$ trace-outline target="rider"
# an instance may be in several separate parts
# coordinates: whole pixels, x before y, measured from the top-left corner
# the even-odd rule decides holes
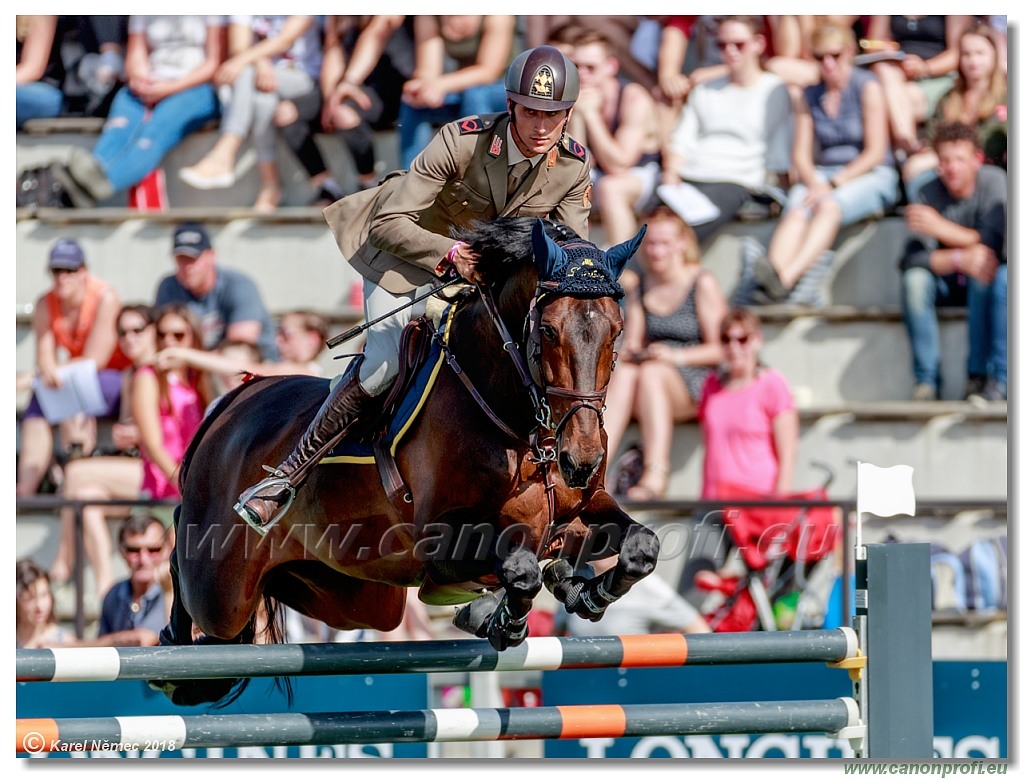
[[[277,521],[289,498],[335,437],[365,412],[375,415],[374,399],[382,397],[398,373],[399,339],[403,328],[424,310],[426,304],[411,301],[452,271],[474,285],[483,281],[476,267],[478,257],[466,244],[450,239],[451,231],[500,216],[544,217],[564,223],[582,237],[587,237],[591,185],[586,148],[564,133],[579,90],[579,74],[574,64],[555,47],[543,46],[522,52],[510,64],[505,79],[508,113],[463,118],[444,125],[425,149],[413,161],[409,171],[392,173],[379,187],[343,198],[323,211],[344,257],[364,278],[364,311],[367,322],[399,308],[405,308],[369,328],[363,355],[334,384],[332,390],[292,453],[265,479],[243,493],[234,509],[249,523],[262,531]]]

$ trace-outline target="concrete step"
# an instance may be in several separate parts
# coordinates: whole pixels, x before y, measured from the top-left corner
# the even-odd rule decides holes
[[[828,463],[836,474],[830,493],[838,497],[852,497],[855,493],[855,471],[849,462],[864,461],[884,467],[903,463],[914,467],[914,490],[919,496],[935,499],[957,499],[979,497],[1007,497],[1008,480],[1008,428],[1005,402],[979,407],[964,402],[850,404],[834,407],[807,407],[800,409],[801,430],[794,487],[798,490],[820,486],[823,473],[811,466],[812,459]],[[693,422],[676,426],[672,446],[669,497],[690,498],[699,496],[703,464],[703,440],[699,425]],[[636,428],[632,426],[623,439],[623,449],[640,439]]]
[[[215,245],[224,263],[255,267],[267,276],[261,282],[269,292],[285,301],[324,294],[324,290],[308,291],[305,277],[295,275],[288,258],[302,258],[305,263],[344,266],[346,275],[352,276],[342,261],[319,208],[283,207],[271,216],[257,214],[248,209],[249,199],[234,203],[193,201],[162,214],[142,213],[121,208],[101,208],[89,210],[20,210],[17,216],[18,277],[17,299],[20,305],[31,300],[45,282],[45,258],[50,245],[58,236],[73,235],[80,239],[96,272],[118,282],[127,258],[150,258],[147,268],[170,268],[167,245],[175,223],[194,218],[209,225]],[[899,217],[857,224],[841,231],[837,246],[837,260],[824,287],[826,304],[865,308],[899,309],[898,259],[905,237],[905,225]],[[705,252],[703,264],[714,273],[727,295],[739,279],[741,241],[748,236],[766,244],[776,223],[770,222],[736,222],[726,227]],[[604,246],[602,226],[595,222],[591,233],[595,242]],[[120,285],[130,288],[136,277],[130,274]]]
[[[762,308],[767,341],[763,354],[764,361],[787,376],[799,406],[904,400],[911,398],[913,386],[912,365],[908,340],[898,312],[889,310],[862,312],[840,307],[812,310],[783,308]],[[966,326],[964,309],[952,309],[941,312],[940,333],[944,364],[943,397],[957,401],[963,397],[966,369]],[[323,278],[334,291],[312,306],[332,318],[332,333],[340,333],[362,318],[361,309],[347,304],[335,306],[337,292],[355,281],[324,273]],[[16,338],[16,365],[18,372],[31,369],[34,359],[34,339],[28,312],[17,317]],[[329,374],[336,369],[329,350],[321,355],[321,364]],[[131,272],[154,277],[153,270],[139,263]],[[150,295],[124,296],[126,301],[152,299]],[[291,307],[272,306],[272,313],[279,314]],[[286,304],[296,307],[304,305],[301,300],[288,300]],[[155,290],[155,281],[146,280],[145,289]],[[279,304],[279,299],[267,296],[270,304]],[[259,264],[254,264],[244,269],[259,270]],[[311,297],[318,287],[309,285]],[[261,282],[263,291],[274,289]],[[308,258],[301,265],[313,264]]]
[[[835,245],[837,259],[825,287],[826,303],[864,307],[899,307],[898,263],[907,234],[902,218],[890,217],[879,220],[870,220],[842,229]],[[216,140],[216,130],[205,130],[192,134],[167,155],[161,166],[165,169],[169,203],[173,209],[214,210],[211,218],[222,209],[244,209],[254,202],[258,186],[254,155],[248,146],[244,147],[236,169],[239,178],[232,188],[200,192],[179,181],[176,171],[199,160]],[[95,124],[47,122],[41,124],[35,133],[17,133],[16,160],[19,169],[65,155],[69,146],[92,148],[96,139]],[[738,221],[725,228],[705,251],[704,264],[714,272],[725,290],[731,290],[738,278],[740,245],[743,237],[751,237],[767,247],[776,224],[775,220],[746,222]],[[303,207],[315,197],[306,174],[283,143],[278,144],[283,190],[283,207]],[[346,188],[354,185],[353,163],[346,149],[335,135],[321,134],[315,139],[332,174]],[[375,135],[380,173],[398,168],[397,136],[393,130]],[[317,210],[310,210],[303,219],[309,219],[314,237],[324,226]],[[601,245],[603,235],[595,216],[594,239]],[[104,205],[113,207],[125,205],[123,194]],[[279,282],[286,289],[296,283],[284,275]],[[122,220],[133,216],[115,212],[113,220]],[[88,215],[87,220],[101,219]]]
[[[198,162],[213,146],[217,138],[217,130],[211,128],[191,134],[165,156],[161,164],[164,169],[168,202],[172,208],[221,207],[250,207],[255,201],[259,186],[255,153],[248,141],[242,146],[235,169],[237,179],[232,187],[215,190],[196,190],[179,179],[177,171]],[[33,133],[17,133],[16,156],[17,170],[62,159],[72,146],[91,150],[98,137],[99,128],[96,124],[74,119],[68,122],[47,121],[36,125]],[[278,166],[282,187],[282,206],[305,206],[315,198],[316,192],[309,186],[307,173],[284,142],[279,139],[277,144]],[[356,181],[354,163],[343,142],[335,134],[318,134],[315,139],[324,161],[335,179],[343,188],[354,188]],[[380,174],[397,168],[399,159],[397,133],[393,131],[380,131],[375,134],[375,148]],[[126,203],[126,192],[116,195],[102,205],[123,207]]]

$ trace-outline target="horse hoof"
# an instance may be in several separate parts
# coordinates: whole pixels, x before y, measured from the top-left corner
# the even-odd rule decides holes
[[[527,617],[514,618],[510,612],[507,603],[503,601],[487,622],[486,636],[492,647],[497,651],[501,652],[511,647],[520,646],[528,635]]]
[[[545,568],[543,572],[543,583],[550,593],[554,593],[556,588],[563,582],[569,580],[573,574],[573,568],[571,562],[567,559],[557,559],[551,561]]]
[[[475,599],[470,603],[464,606],[458,611],[453,620],[453,624],[456,628],[479,638],[487,637],[488,622],[499,606],[500,598],[496,593],[487,593]]]
[[[147,682],[150,688],[164,693],[175,705],[184,707],[195,706],[208,703],[218,703],[231,693],[240,680],[234,679],[208,679],[191,681],[183,680],[179,681],[171,680],[151,680]]]
[[[528,635],[528,628],[524,618],[521,628],[500,623],[493,623],[487,629],[487,639],[493,648],[499,652],[521,645]]]

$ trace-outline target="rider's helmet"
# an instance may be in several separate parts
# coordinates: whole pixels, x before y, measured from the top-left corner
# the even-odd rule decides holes
[[[579,96],[580,80],[576,66],[557,48],[550,46],[540,46],[521,53],[511,63],[505,76],[505,88],[508,99],[534,110],[553,111],[571,108]]]

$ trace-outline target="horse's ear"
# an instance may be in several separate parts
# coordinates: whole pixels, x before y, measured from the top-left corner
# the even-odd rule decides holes
[[[532,244],[536,264],[540,272],[540,280],[546,280],[552,279],[555,269],[564,260],[565,252],[546,234],[543,219],[536,219],[532,229]]]
[[[624,242],[614,246],[605,252],[605,262],[614,275],[617,280],[625,266],[626,262],[633,256],[639,247],[647,229],[647,225],[645,223],[633,238]]]

